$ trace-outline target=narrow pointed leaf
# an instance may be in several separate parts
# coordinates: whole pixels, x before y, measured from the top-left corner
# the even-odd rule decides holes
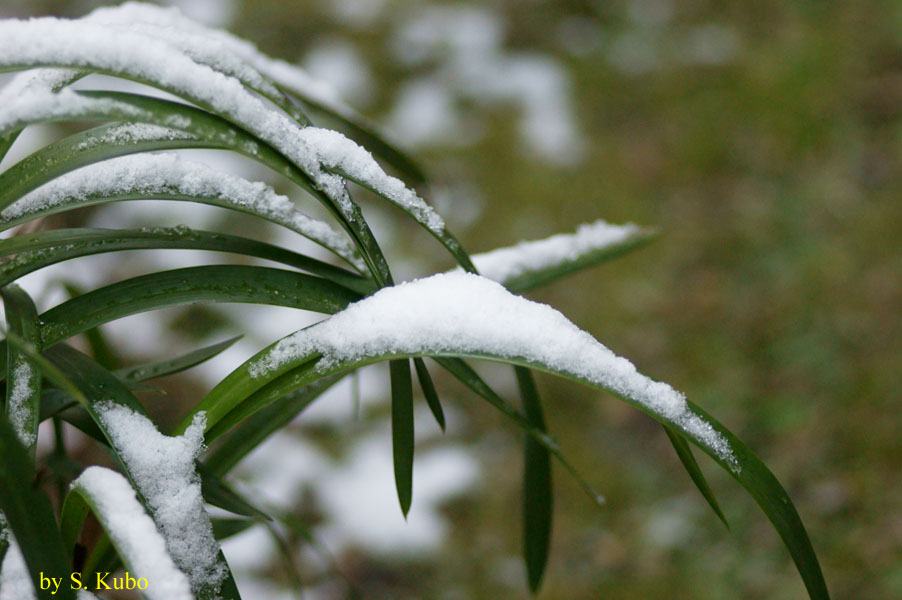
[[[553,505],[552,475],[550,455],[548,450],[527,435],[524,452],[523,502],[523,532],[524,554],[530,590],[535,594],[539,590],[548,558],[552,527]],[[546,426],[537,387],[532,372],[522,367],[516,367],[515,371],[526,418],[531,425],[540,431],[545,432]]]
[[[79,167],[109,158],[150,150],[189,147],[227,148],[254,159],[284,175],[308,191],[324,205],[350,235],[377,281],[384,285],[393,281],[386,261],[359,208],[350,198],[346,191],[316,181],[307,162],[288,159],[284,149],[272,145],[218,116],[178,103],[140,95],[116,92],[76,92],[81,97],[98,101],[88,106],[67,112],[65,107],[53,114],[38,114],[7,125],[9,130],[31,124],[57,120],[121,120],[148,123],[158,126],[150,130],[142,129],[124,136],[121,132],[122,125],[108,126],[105,132],[99,128],[61,140],[30,156],[0,175],[0,210],[21,196],[55,177]]]
[[[284,385],[279,391],[283,394],[323,377],[344,373],[378,361],[424,356],[486,359],[544,371],[611,393],[665,425],[670,426],[701,448],[743,485],[762,507],[783,538],[813,599],[827,598],[826,589],[816,557],[796,511],[782,487],[762,463],[730,433],[670,387],[647,378],[550,309],[502,292],[495,285],[470,275],[447,275],[383,291],[356,304],[352,310],[300,331],[266,349],[235,370],[195,408],[214,416],[211,427],[230,411],[239,409],[244,400],[271,384]],[[523,309],[535,318],[547,319],[550,327],[543,335],[561,337],[548,347],[525,348],[521,343],[526,333],[520,330],[516,353],[498,346],[494,336],[486,334],[484,317],[478,318],[445,300],[446,285],[463,286],[465,281],[472,295],[470,302],[494,294],[496,316]],[[405,300],[413,296],[420,302],[431,299],[431,310],[459,311],[443,317],[455,319],[455,336],[449,337],[438,325],[433,331],[422,313],[414,316],[405,310]],[[348,342],[335,342],[334,329],[368,322],[367,307],[383,307],[381,328],[354,329],[358,337]],[[501,336],[501,322],[494,326]],[[388,314],[387,305],[397,312]],[[578,362],[579,368],[568,366]]]
[[[472,260],[482,275],[499,282],[514,293],[520,294],[555,281],[578,271],[601,264],[645,246],[658,236],[657,230],[631,225],[611,225],[601,220],[594,223],[581,225],[575,233],[558,234],[546,239],[522,242],[514,246],[500,248],[484,253],[473,255]]]
[[[445,431],[446,423],[442,405],[434,384],[424,361],[422,358],[415,358],[414,363],[419,383],[427,403],[431,411],[442,431]]]
[[[229,348],[244,336],[239,335],[217,343],[198,349],[172,359],[139,365],[118,370],[114,373],[120,378],[127,381],[141,382],[182,372],[213,358]]]
[[[409,511],[412,499],[414,447],[414,423],[412,381],[410,370],[410,364],[408,360],[391,360],[390,365],[392,400],[391,412],[393,461],[396,488],[402,512],[406,518]]]
[[[724,525],[729,529],[729,524],[719,505],[715,496],[695,459],[690,446],[683,436],[682,436],[671,427],[664,425],[664,430],[672,444],[677,455],[695,485],[714,512]]]

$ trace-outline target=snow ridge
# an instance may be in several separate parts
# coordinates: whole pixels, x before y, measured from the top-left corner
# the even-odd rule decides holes
[[[359,268],[363,268],[363,263],[348,240],[326,223],[308,216],[297,209],[289,198],[278,194],[269,186],[261,182],[252,182],[216,169],[204,163],[186,160],[173,153],[151,153],[124,156],[81,167],[39,187],[0,212],[0,224],[18,219],[23,216],[43,211],[67,202],[85,200],[91,197],[131,194],[170,196],[174,194],[214,199],[274,222],[298,233],[333,251]]]
[[[502,357],[540,366],[590,382],[638,403],[652,412],[670,419],[738,469],[729,444],[711,425],[690,410],[684,395],[662,382],[654,381],[638,372],[632,363],[614,353],[553,308],[512,294],[499,284],[483,277],[459,272],[449,272],[383,289],[325,320],[282,339],[247,367],[252,378],[262,377],[304,357],[320,355],[316,368],[324,371],[343,364],[387,355],[468,353]]]

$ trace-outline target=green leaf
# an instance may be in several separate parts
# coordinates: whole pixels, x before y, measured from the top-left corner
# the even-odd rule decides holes
[[[530,437],[526,438],[524,454],[523,501],[523,532],[524,554],[530,590],[535,594],[539,590],[548,558],[552,527],[553,505],[552,475],[550,455],[547,449]],[[526,368],[516,366],[515,371],[527,421],[538,430],[544,433],[546,429],[545,422],[537,387],[532,373]]]
[[[219,541],[235,536],[258,524],[258,520],[250,518],[215,517],[211,519],[213,527],[214,537]]]
[[[276,305],[328,313],[336,312],[359,298],[355,293],[324,279],[290,271],[243,265],[212,265],[166,271],[133,278],[98,289],[63,303],[42,314],[42,344],[46,347],[104,323],[138,313],[181,304],[201,302],[238,302]]]
[[[181,372],[191,368],[209,360],[223,352],[244,336],[239,335],[217,343],[198,349],[172,359],[139,365],[118,370],[113,373],[123,380],[141,382]]]
[[[40,411],[41,385],[41,372],[40,365],[13,345],[7,345],[6,384],[6,416],[11,417],[19,434],[28,440],[27,451],[33,456],[35,452]],[[13,285],[0,289],[5,310],[9,330],[27,342],[33,344],[39,340],[40,334],[35,306],[28,294],[19,287]]]
[[[28,452],[19,441],[13,428],[5,418],[0,419],[0,508],[20,547],[39,598],[43,600],[61,598],[73,600],[75,593],[66,586],[61,586],[56,596],[51,596],[51,590],[40,590],[40,573],[67,581],[71,571],[50,502],[46,496],[36,484],[36,475],[33,461]]]
[[[156,249],[193,249],[232,253],[274,261],[324,277],[360,293],[372,291],[373,283],[352,272],[286,249],[243,237],[191,229],[181,226],[169,228],[107,230],[103,229],[60,229],[15,236],[0,241],[0,256],[14,256],[0,265],[0,287],[40,268],[78,257],[129,250]],[[34,214],[35,217],[63,209],[64,203]],[[84,205],[84,201],[74,198],[71,207]]]
[[[576,255],[571,259],[544,265],[537,265],[523,271],[512,277],[500,282],[513,293],[520,294],[555,281],[584,269],[593,267],[643,247],[658,237],[658,231],[653,229],[643,228],[635,231],[616,244],[612,244],[592,251]]]
[[[391,408],[392,440],[394,472],[397,493],[402,512],[406,518],[409,511],[412,499],[412,489],[414,446],[414,423],[412,383],[410,369],[410,364],[408,360],[393,360],[389,362],[390,370],[392,399]]]
[[[340,380],[339,376],[319,380],[280,398],[253,415],[233,430],[231,434],[206,455],[204,463],[210,472],[221,477],[230,471],[239,461],[276,431],[289,424],[311,403]]]
[[[96,404],[100,402],[114,402],[146,417],[147,413],[123,382],[88,356],[62,343],[45,351],[44,356],[68,379],[78,392],[80,402],[103,433],[114,458],[119,465],[122,472],[129,478],[139,500],[146,507],[146,502],[132,476],[118,454],[97,411]],[[224,557],[220,551],[218,559],[225,568],[226,578],[220,591],[223,600],[234,600],[240,597]],[[93,568],[105,566],[110,559],[108,550],[102,544],[88,560],[85,570],[86,574]],[[198,595],[203,600],[214,597],[205,593]]]
[[[89,347],[91,356],[106,369],[117,369],[120,365],[119,358],[117,354],[113,349],[111,344],[99,327],[87,330],[84,335]],[[85,291],[72,282],[64,282],[63,286],[70,298],[82,295]]]
[[[431,377],[424,361],[422,358],[414,358],[414,364],[420,385],[428,406],[440,427],[442,431],[445,431],[446,424],[444,414],[440,400],[433,381]]]
[[[323,204],[349,234],[378,283],[385,285],[392,283],[391,273],[380,248],[356,204],[348,198],[333,197],[335,190],[327,190],[316,183],[309,172],[309,165],[292,162],[283,152],[222,118],[183,104],[140,95],[116,92],[76,92],[84,97],[104,100],[88,110],[74,110],[70,113],[59,112],[51,118],[39,117],[10,124],[10,129],[51,120],[121,120],[156,124],[170,130],[159,135],[142,136],[137,140],[116,132],[116,126],[108,126],[105,131],[99,128],[68,137],[33,154],[0,175],[0,210],[27,192],[74,168],[109,158],[137,152],[169,148],[201,147],[230,149],[258,161],[290,179],[308,191]],[[179,129],[184,135],[173,135],[173,129]]]
[[[653,411],[637,399],[622,395],[595,382],[541,363],[484,352],[449,352],[436,356],[446,368],[450,364],[447,357],[485,359],[544,371],[591,387],[608,391],[663,424],[672,427],[703,450],[743,485],[756,500],[777,529],[794,560],[813,600],[828,598],[822,574],[808,537],[796,510],[785,491],[767,467],[726,428],[689,402],[689,408],[729,442],[732,452],[732,457],[719,453],[680,422]],[[306,385],[319,378],[348,372],[374,362],[422,356],[418,353],[408,354],[392,353],[365,357],[337,364],[328,364],[318,368],[313,367],[319,356],[315,351],[305,355],[301,354],[256,378],[251,377],[250,366],[266,357],[272,346],[249,360],[226,377],[192,412],[203,409],[213,416],[213,423],[265,386],[278,385],[282,394]],[[556,444],[548,443],[544,446],[556,455]],[[543,434],[537,433],[537,440],[543,440]],[[254,409],[263,408],[259,403]]]
[[[664,429],[675,450],[678,457],[699,491],[712,509],[725,526],[729,529],[729,524],[718,503],[715,496],[694,457],[691,448],[685,438],[672,428],[664,425]]]
[[[197,463],[196,468],[201,478],[202,490],[202,495],[207,502],[217,507],[241,516],[254,517],[267,521],[272,520],[271,516],[235,491],[213,472],[205,467],[202,463]]]

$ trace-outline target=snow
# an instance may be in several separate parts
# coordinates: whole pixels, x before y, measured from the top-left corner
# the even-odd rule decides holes
[[[90,137],[74,147],[75,151],[81,151],[105,144],[136,144],[144,141],[157,140],[197,140],[194,135],[158,125],[146,123],[126,123],[113,126],[105,130],[102,135]]]
[[[371,153],[347,138],[341,133],[331,130],[309,127],[300,132],[301,136],[317,149],[321,163],[328,169],[339,173],[384,195],[392,202],[411,214],[415,219],[433,232],[440,235],[445,229],[444,221],[423,199],[407,188],[402,181],[385,173],[377,164]]]
[[[362,262],[347,239],[326,223],[312,218],[297,210],[290,199],[277,193],[269,186],[260,182],[252,182],[213,168],[204,163],[186,160],[173,153],[155,153],[124,156],[86,166],[66,174],[38,188],[0,212],[0,223],[8,222],[70,202],[87,200],[91,197],[105,197],[138,193],[144,196],[170,196],[174,194],[214,199],[281,225],[311,239],[362,268]],[[114,131],[111,135],[122,135]]]
[[[214,538],[210,519],[204,509],[200,479],[195,470],[195,460],[203,445],[203,434],[206,421],[204,413],[199,413],[182,436],[171,437],[161,434],[150,420],[126,407],[108,402],[98,405],[98,411],[114,446],[117,450],[149,508],[165,539],[168,550],[177,565],[187,573],[194,589],[219,588],[226,574],[224,567],[218,560],[219,545]]]
[[[30,396],[34,391],[37,383],[35,374],[28,362],[21,358],[17,358],[14,370],[13,385],[8,400],[7,415],[21,443],[27,447],[33,446],[36,441],[36,420],[33,407],[29,403]]]
[[[281,340],[248,366],[250,377],[258,378],[280,369],[295,360],[320,355],[316,368],[323,371],[360,361],[392,355],[431,354],[477,354],[523,361],[587,381],[640,404],[650,411],[676,423],[690,435],[729,462],[735,463],[729,443],[705,421],[689,409],[684,395],[664,383],[654,381],[638,372],[632,363],[616,355],[553,308],[512,294],[497,283],[483,277],[452,271],[384,289],[323,321]]]
[[[233,52],[223,52],[223,42],[212,34],[210,30],[186,19],[177,8],[163,8],[135,3],[127,3],[117,7],[106,7],[97,9],[84,18],[83,21],[114,26],[118,29],[132,32],[161,40],[180,50],[197,62],[238,79],[250,87],[270,96],[278,97],[280,93],[273,84]],[[192,24],[177,28],[172,27],[170,23],[183,21]],[[166,15],[170,14],[169,18],[158,18],[158,14]]]
[[[260,52],[253,43],[235,36],[227,32],[208,28],[188,18],[177,7],[166,8],[139,2],[127,2],[119,6],[99,8],[87,16],[90,20],[106,24],[126,25],[144,34],[172,39],[182,39],[189,37],[194,40],[195,50],[199,51],[201,43],[209,48],[201,54],[211,60],[209,66],[220,66],[241,61],[249,68],[283,86],[324,105],[344,116],[354,115],[354,110],[343,104],[339,95],[330,85],[312,77],[302,69],[283,61],[271,58]]]
[[[345,39],[337,37],[331,37],[318,42],[305,53],[302,63],[304,71],[312,77],[332,87],[339,98],[345,99],[358,107],[365,106],[372,100],[374,84],[372,74],[353,44]]]
[[[8,543],[7,551],[0,567],[0,600],[29,600],[35,598],[34,587],[20,548],[10,529],[4,513],[0,512],[0,542]]]
[[[61,118],[74,119],[87,116],[95,112],[119,110],[130,116],[137,117],[141,115],[132,108],[122,103],[106,99],[88,98],[66,87],[56,93],[48,87],[33,85],[21,88],[17,85],[14,89],[4,88],[0,94],[3,110],[0,114],[0,134],[19,129],[39,120],[53,120]],[[0,36],[4,22],[0,21]],[[15,79],[10,85],[17,83]]]
[[[321,163],[339,164],[350,172],[368,176],[363,182],[393,200],[410,203],[412,193],[399,195],[394,179],[382,172],[370,154],[339,134],[321,135],[303,129],[287,115],[269,107],[262,100],[246,89],[240,81],[194,61],[179,49],[159,38],[84,21],[70,21],[53,18],[39,18],[26,21],[10,20],[0,21],[0,69],[19,68],[30,65],[51,65],[95,69],[154,84],[210,108],[277,148],[290,160],[311,177],[319,189],[335,202],[347,218],[354,218],[354,207],[348,195],[342,178],[323,169]],[[64,90],[59,93],[84,111],[90,102],[86,97],[71,98],[71,90]],[[17,103],[14,108],[17,115],[27,114],[28,107]],[[323,156],[316,144],[317,140],[330,142]],[[350,154],[339,158],[333,155],[339,141],[341,150]],[[44,97],[42,104],[51,102]],[[232,47],[224,45],[226,52]]]
[[[184,573],[178,569],[167,551],[167,543],[136,497],[135,492],[126,479],[117,472],[101,467],[94,466],[86,469],[72,484],[72,488],[81,491],[87,497],[117,549],[132,570],[135,578],[147,578],[148,587],[141,593],[151,600],[193,600],[190,584]]]
[[[520,242],[516,246],[500,248],[470,257],[482,276],[505,284],[525,274],[548,270],[576,260],[591,253],[599,252],[627,241],[643,231],[640,227],[631,223],[623,225],[612,225],[603,220],[580,225],[574,234],[558,234],[542,240]]]

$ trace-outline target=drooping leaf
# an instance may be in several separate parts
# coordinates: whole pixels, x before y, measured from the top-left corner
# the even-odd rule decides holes
[[[391,411],[392,441],[394,472],[396,488],[402,512],[406,518],[410,508],[412,498],[414,447],[414,424],[412,384],[409,360],[393,360],[389,362],[392,396]]]
[[[664,426],[664,430],[672,444],[677,455],[695,485],[704,498],[720,520],[729,530],[729,524],[718,503],[715,496],[695,459],[690,446],[683,436],[668,426]]]
[[[470,257],[482,274],[500,283],[514,293],[520,294],[550,283],[587,268],[593,267],[624,255],[643,247],[658,237],[658,230],[631,225],[625,226],[616,226],[601,222],[581,226],[588,228],[586,232],[578,230],[577,234],[559,234],[544,240],[522,242],[516,246],[497,249]],[[596,240],[591,239],[593,227],[599,230]],[[612,237],[606,232],[612,230],[618,230],[617,235]]]
[[[708,454],[748,490],[774,524],[786,544],[813,599],[818,600],[828,597],[819,565],[799,516],[782,486],[759,459],[719,423],[691,403],[686,404],[688,410],[705,424],[706,437],[700,437],[699,429],[685,422],[653,410],[641,401],[620,390],[610,389],[596,381],[536,360],[500,355],[487,350],[459,352],[445,350],[438,357],[487,359],[544,371],[596,388],[607,390],[666,426],[672,427]],[[234,371],[194,409],[207,410],[212,419],[211,427],[221,418],[241,405],[243,401],[265,386],[279,384],[282,395],[322,377],[348,372],[374,362],[434,354],[406,353],[371,354],[340,363],[327,362],[318,368],[314,366],[320,356],[314,348],[265,369],[262,373],[249,367],[259,361],[266,361],[268,348]],[[725,453],[723,447],[713,448],[708,438],[727,441],[729,453]],[[257,404],[256,410],[266,405]]]
[[[290,271],[243,265],[212,265],[166,271],[133,278],[98,289],[63,303],[42,314],[42,343],[46,347],[104,323],[138,313],[181,304],[201,302],[239,302],[276,305],[329,313],[339,310],[359,298],[356,294],[325,279]]]
[[[430,410],[443,432],[445,429],[445,419],[443,410],[436,388],[423,359],[421,358],[415,358],[414,363],[420,386]]]
[[[524,555],[529,586],[533,594],[539,590],[548,558],[552,528],[553,500],[551,458],[548,450],[528,435],[525,441],[524,457],[523,496],[523,533]],[[538,390],[532,373],[526,368],[516,366],[515,371],[526,418],[531,425],[540,431],[545,432],[546,426]]]
[[[355,291],[363,293],[372,290],[372,282],[352,272],[286,249],[242,237],[180,227],[168,228],[108,230],[100,229],[69,229],[51,230],[11,237],[0,241],[0,255],[13,257],[0,265],[0,285],[4,285],[38,269],[74,258],[110,252],[149,249],[194,249],[237,254],[264,259],[280,263],[324,277]]]

